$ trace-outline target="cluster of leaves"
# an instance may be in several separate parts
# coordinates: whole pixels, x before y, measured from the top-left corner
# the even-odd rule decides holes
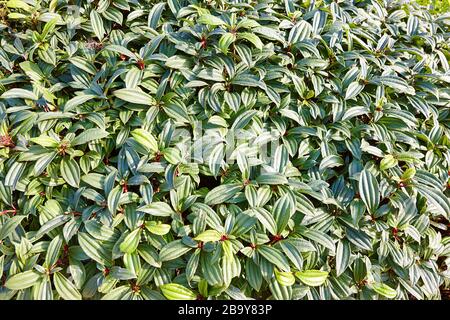
[[[154,4],[148,1],[118,0],[73,1],[61,0],[9,0],[0,2],[0,299],[440,299],[450,284],[450,238],[447,232],[450,215],[450,75],[449,60],[450,14],[433,15],[417,6],[399,1],[310,1],[306,3],[290,0],[201,1],[171,0]],[[178,129],[203,137],[188,147],[173,138]],[[230,141],[226,137],[245,130],[248,140]],[[278,143],[265,159],[259,152],[264,145]],[[204,158],[191,160],[199,149]]]
[[[446,13],[450,12],[450,0],[416,0],[417,4],[421,5],[426,7],[428,11],[434,14],[437,13]]]

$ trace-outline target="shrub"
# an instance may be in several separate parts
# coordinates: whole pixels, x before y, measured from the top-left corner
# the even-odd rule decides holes
[[[77,1],[78,7],[63,1],[10,0],[1,8],[0,153],[0,258],[0,299],[441,299],[449,287],[450,239],[447,232],[450,212],[450,130],[449,15],[433,15],[417,5],[394,1],[326,1],[302,3],[295,1],[194,1],[174,0],[153,4],[147,1]]]

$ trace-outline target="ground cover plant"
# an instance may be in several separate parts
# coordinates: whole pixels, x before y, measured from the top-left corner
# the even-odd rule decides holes
[[[450,284],[450,238],[448,233],[450,210],[450,44],[450,14],[444,10],[428,11],[416,3],[401,1],[195,1],[173,0],[160,2],[123,0],[70,1],[62,0],[1,0],[0,4],[0,299],[441,299],[447,297]]]

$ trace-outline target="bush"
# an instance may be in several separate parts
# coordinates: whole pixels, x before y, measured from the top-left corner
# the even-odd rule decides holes
[[[0,250],[1,299],[438,299],[445,297],[450,281],[450,239],[448,232],[450,209],[450,108],[449,36],[450,15],[434,15],[419,6],[395,1],[323,1],[300,4],[295,1],[194,1],[172,0],[155,4],[143,1],[78,1],[78,7],[62,1],[9,0],[0,10],[1,26],[0,135]]]

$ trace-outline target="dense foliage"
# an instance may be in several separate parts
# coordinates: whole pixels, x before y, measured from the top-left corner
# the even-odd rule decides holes
[[[420,5],[425,6],[426,10],[432,13],[446,13],[450,12],[450,0],[416,0],[416,2]]]
[[[171,0],[159,3],[133,0],[68,1],[64,0],[9,0],[0,2],[0,299],[441,299],[450,285],[450,238],[447,232],[450,214],[450,45],[450,13],[431,13],[417,5],[401,1],[300,1],[287,0],[197,1]]]

